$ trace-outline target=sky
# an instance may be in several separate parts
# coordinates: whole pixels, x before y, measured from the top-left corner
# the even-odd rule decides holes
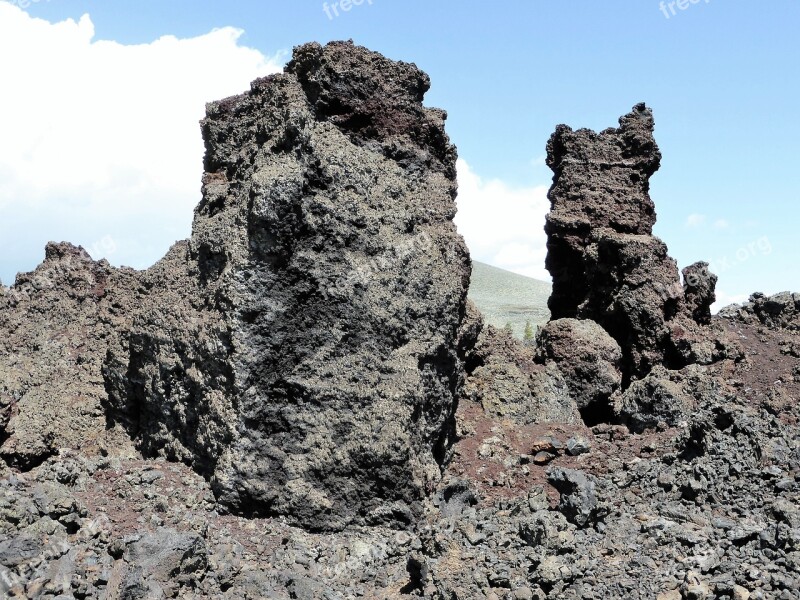
[[[642,100],[653,108],[663,161],[650,183],[659,218],[656,229],[681,267],[706,259],[719,277],[717,306],[746,300],[751,292],[800,291],[798,227],[800,220],[800,1],[678,0],[663,3],[658,0],[509,0],[493,3],[477,0],[231,0],[0,0],[0,280],[8,286],[18,271],[32,270],[42,259],[47,241],[70,241],[115,264],[144,269],[160,258],[174,241],[189,237],[193,207],[199,202],[203,147],[199,126],[206,102],[246,91],[252,79],[281,70],[296,44],[351,39],[391,58],[415,63],[432,77],[432,87],[424,102],[448,110],[447,131],[459,150],[458,225],[475,259],[546,281],[544,219],[549,206],[546,196],[552,175],[544,162],[546,141],[558,123],[598,130],[617,125],[617,119]]]

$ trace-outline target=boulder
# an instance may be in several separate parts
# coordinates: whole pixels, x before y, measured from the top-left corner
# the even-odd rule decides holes
[[[622,382],[621,364],[622,360],[622,351],[616,341],[601,327],[593,321],[566,318],[551,321],[540,331],[537,342],[537,358],[543,362],[552,361],[563,374],[578,409],[584,411],[588,408],[599,405],[607,405],[610,398],[620,387]]]
[[[710,405],[721,396],[719,382],[700,365],[691,365],[683,369],[671,371],[658,366],[647,376],[641,380],[634,381],[624,392],[616,395],[614,399],[615,411],[620,419],[635,432],[640,432],[660,425],[675,426],[688,421],[696,407]]]
[[[534,350],[515,338],[510,333],[488,325],[481,332],[475,345],[467,357],[468,373],[463,393],[464,397],[481,405],[487,415],[508,419],[520,425],[548,422],[557,423],[580,423],[580,415],[565,378],[554,364],[545,365],[537,364]]]
[[[153,597],[176,597],[180,589],[196,588],[207,567],[207,549],[203,539],[196,533],[183,533],[167,528],[161,528],[154,532],[146,534],[129,544],[124,552],[125,570],[119,592],[123,598],[146,600]]]
[[[560,497],[558,509],[566,518],[570,522],[580,527],[585,527],[594,519],[598,505],[596,491],[596,485],[592,477],[580,470],[561,468],[551,468],[548,473],[548,482],[559,491]]]

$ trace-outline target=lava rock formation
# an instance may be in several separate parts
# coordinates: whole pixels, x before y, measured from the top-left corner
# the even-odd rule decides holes
[[[701,261],[681,271],[652,231],[656,216],[648,185],[660,162],[651,110],[642,104],[602,133],[559,125],[546,148],[554,177],[547,220],[552,319],[529,346],[488,325],[467,297],[471,260],[455,226],[455,150],[444,131],[445,112],[421,104],[430,81],[415,65],[394,62],[349,42],[299,46],[284,73],[255,81],[248,93],[210,104],[201,126],[206,144],[202,200],[196,210],[192,234],[147,271],[118,269],[67,243],[47,245],[44,263],[0,291],[0,596],[12,598],[166,598],[387,599],[421,597],[442,600],[800,598],[800,294],[753,295],[748,303],[710,315],[716,279]]]
[[[567,318],[589,319],[597,322],[618,342],[623,351],[623,373],[625,380],[646,375],[657,364],[677,369],[688,364],[714,362],[724,350],[724,342],[716,343],[696,326],[709,323],[716,277],[707,271],[708,263],[698,263],[686,268],[682,285],[676,262],[668,256],[666,245],[651,233],[656,220],[655,207],[649,195],[649,181],[660,165],[661,155],[653,136],[654,122],[651,110],[639,103],[631,112],[620,119],[619,128],[611,128],[598,133],[585,129],[575,131],[564,125],[558,126],[547,145],[547,163],[554,172],[553,184],[549,192],[551,207],[544,226],[548,236],[547,267],[553,278],[553,290],[548,304],[554,319]]]
[[[202,125],[206,146],[203,199],[196,211],[192,239],[174,250],[159,285],[152,285],[154,306],[144,303],[134,317],[125,355],[114,355],[105,368],[112,404],[146,453],[185,461],[210,478],[220,503],[238,514],[283,516],[310,529],[340,529],[349,524],[412,523],[426,489],[436,485],[451,440],[456,399],[464,374],[457,352],[457,334],[464,314],[470,269],[468,252],[452,221],[455,214],[455,150],[444,131],[444,112],[421,106],[429,78],[413,65],[391,61],[350,43],[299,46],[284,73],[253,82],[250,93],[211,104]]]

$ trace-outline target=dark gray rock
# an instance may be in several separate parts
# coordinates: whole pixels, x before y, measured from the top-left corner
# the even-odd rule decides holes
[[[544,422],[580,423],[580,415],[575,401],[571,396],[567,381],[555,364],[542,365],[536,363],[535,351],[508,333],[488,325],[481,331],[473,348],[466,357],[467,377],[463,392],[464,397],[481,405],[487,414],[511,419],[522,425]]]
[[[570,542],[574,541],[574,535],[566,534],[572,526],[563,513],[544,510],[539,510],[532,513],[529,517],[520,520],[519,534],[523,541],[530,546],[543,549],[548,553],[556,554],[566,550],[571,551]]]
[[[157,591],[168,597],[175,597],[179,588],[197,587],[207,567],[207,552],[204,540],[195,533],[180,533],[172,529],[162,528],[151,534],[145,534],[138,540],[128,545],[123,556],[128,568],[122,588],[122,596],[132,598],[145,598]]]
[[[435,484],[454,432],[455,400],[464,379],[457,338],[464,315],[470,267],[466,248],[452,221],[455,211],[455,151],[444,131],[444,112],[421,105],[430,80],[413,65],[395,62],[350,43],[299,46],[285,73],[254,82],[249,93],[209,105],[203,126],[206,148],[203,200],[197,210],[191,240],[177,247],[143,278],[154,297],[135,318],[126,354],[112,356],[105,371],[113,408],[146,452],[186,461],[210,478],[220,503],[235,513],[285,516],[312,529],[339,529],[351,523],[410,523],[426,488]]]
[[[571,437],[567,442],[566,449],[569,454],[573,456],[577,456],[591,452],[591,442],[583,436],[578,436],[576,437]]]
[[[36,487],[33,496],[35,505],[41,514],[50,516],[55,519],[62,517],[78,510],[78,503],[66,487],[57,483],[46,483]]]
[[[787,329],[791,331],[800,331],[800,293],[782,292],[768,297],[762,293],[755,293],[750,296],[749,301],[741,306],[737,305],[732,305],[721,310],[718,316],[745,323],[760,324],[775,329]]]
[[[591,320],[557,319],[548,323],[540,332],[537,341],[537,352],[539,360],[553,362],[563,374],[575,402],[580,410],[584,410],[593,405],[607,404],[612,394],[618,390],[622,383],[621,365],[622,361],[622,351],[616,341],[599,325]]]
[[[41,555],[44,549],[44,538],[27,534],[21,534],[0,541],[0,565],[8,567],[15,567],[29,561]]]
[[[709,324],[711,320],[711,306],[716,299],[715,287],[718,280],[717,276],[709,271],[709,264],[705,262],[697,262],[687,267],[682,270],[686,306],[695,322],[703,324]]]
[[[708,308],[713,300],[716,278],[700,263],[687,267],[685,288],[681,283],[676,262],[668,256],[666,244],[651,234],[657,216],[649,192],[649,179],[660,166],[661,155],[653,136],[654,122],[651,110],[642,103],[620,119],[620,126],[597,133],[587,129],[574,130],[564,125],[559,125],[547,144],[547,163],[554,172],[553,184],[549,192],[551,207],[545,226],[548,237],[547,267],[553,277],[553,290],[549,303],[553,319],[570,318],[594,320],[617,341],[623,352],[622,368],[624,385],[633,377],[644,377],[656,364],[677,368],[694,363],[708,363],[719,358],[713,354],[723,342],[697,326],[708,322]]]
[[[658,426],[660,422],[671,427],[687,421],[695,408],[699,405],[711,400],[716,396],[715,383],[703,368],[696,365],[677,371],[670,371],[662,367],[657,367],[644,379],[633,382],[627,390],[616,398],[615,411],[626,424],[636,433]]]
[[[548,471],[548,481],[560,492],[559,510],[570,522],[580,527],[584,527],[590,523],[594,516],[598,505],[594,481],[582,471],[562,468],[553,468]]]

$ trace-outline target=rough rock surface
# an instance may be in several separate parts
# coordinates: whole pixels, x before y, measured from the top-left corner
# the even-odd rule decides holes
[[[512,420],[522,426],[542,421],[573,423],[580,423],[580,415],[568,389],[568,384],[556,367],[536,364],[534,350],[516,339],[508,332],[487,325],[480,333],[470,351],[466,353],[467,380],[462,396],[480,404],[487,413]]]
[[[299,46],[284,73],[253,82],[250,93],[210,104],[202,124],[206,147],[203,199],[196,211],[191,239],[144,276],[154,301],[136,312],[125,352],[111,357],[106,372],[112,403],[147,455],[159,454],[189,463],[210,479],[220,502],[234,512],[253,515],[282,515],[311,529],[340,529],[348,524],[411,523],[427,487],[435,485],[454,430],[455,399],[464,379],[456,338],[464,315],[470,268],[467,250],[451,219],[455,216],[455,150],[444,131],[444,112],[421,106],[429,78],[413,65],[395,62],[350,43]]]
[[[548,235],[547,267],[553,277],[553,291],[548,302],[553,319],[572,318],[595,320],[618,342],[623,352],[623,373],[626,383],[630,378],[645,376],[656,364],[677,368],[696,362],[707,364],[717,359],[724,352],[725,342],[708,338],[707,332],[699,332],[697,324],[708,324],[716,277],[707,272],[707,263],[697,263],[684,270],[685,280],[682,285],[675,261],[667,255],[667,246],[651,233],[656,217],[654,205],[649,195],[649,181],[660,165],[661,155],[653,136],[654,122],[651,110],[639,103],[631,112],[620,119],[619,126],[597,133],[587,129],[574,130],[562,124],[558,127],[547,144],[547,163],[555,173],[549,194],[551,210],[547,217],[545,229]]]
[[[616,341],[594,321],[564,318],[551,321],[540,331],[537,342],[538,359],[545,363],[550,362],[554,363],[566,379],[572,398],[584,415],[584,421],[588,418],[590,412],[608,412],[610,398],[621,387],[622,381],[621,365],[622,361],[622,351]]]
[[[631,430],[638,432],[663,426],[675,426],[687,421],[690,415],[699,405],[713,397],[714,382],[701,367],[693,365],[680,370],[671,371],[659,366],[641,380],[634,381],[626,390],[615,398],[615,411]]]
[[[124,432],[106,429],[106,418],[102,403],[106,396],[102,374],[102,365],[109,347],[119,343],[117,332],[126,326],[128,308],[135,293],[130,293],[134,276],[133,271],[113,269],[106,261],[94,262],[82,248],[63,243],[51,243],[46,248],[44,261],[33,273],[20,273],[11,289],[0,286],[0,457],[13,467],[27,470],[58,453],[60,448],[80,448],[88,455],[111,452],[130,456],[134,451]]]
[[[682,285],[663,245],[649,234],[654,216],[645,181],[657,163],[650,112],[641,105],[615,129],[598,134],[559,127],[550,149],[557,162],[550,265],[566,271],[585,265],[593,287],[559,282],[553,303],[566,307],[530,347],[489,326],[465,299],[469,260],[452,224],[454,151],[441,130],[442,113],[420,105],[427,79],[416,69],[347,44],[301,46],[284,74],[256,82],[249,94],[210,105],[204,128],[208,145],[204,191],[191,240],[176,244],[162,261],[142,273],[94,262],[79,247],[49,244],[43,265],[0,291],[0,597],[72,599],[394,599],[420,597],[438,600],[649,599],[796,599],[800,597],[800,309],[797,294],[753,295],[749,303],[709,317],[714,281],[703,262],[684,269]]]
[[[733,320],[748,324],[760,324],[772,329],[784,329],[792,331],[800,331],[800,293],[783,292],[772,296],[767,296],[761,293],[753,293],[748,302],[742,305],[732,305],[720,311],[720,315]]]

